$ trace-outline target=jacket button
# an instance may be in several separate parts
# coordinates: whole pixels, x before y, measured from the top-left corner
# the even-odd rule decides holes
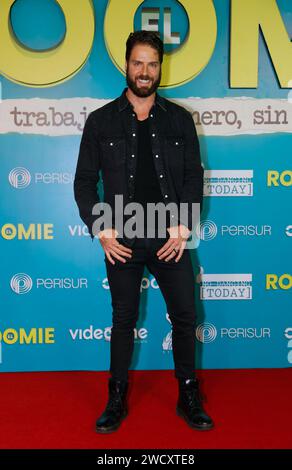
[[[131,135],[134,137],[137,135],[134,133]]]
[[[133,159],[135,156],[134,154],[131,155]]]
[[[130,175],[130,178],[133,178],[133,175]]]
[[[155,137],[157,135],[154,133],[153,132],[152,137]]]
[[[113,146],[113,142],[110,142],[110,146]]]
[[[156,158],[159,158],[159,155],[155,155]]]
[[[163,174],[160,174],[160,178],[163,178]]]
[[[168,195],[167,194],[163,197],[168,198]]]

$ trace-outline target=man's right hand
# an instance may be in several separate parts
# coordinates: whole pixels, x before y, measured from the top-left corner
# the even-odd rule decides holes
[[[117,241],[116,238],[119,235],[116,229],[109,228],[98,232],[98,237],[106,255],[107,259],[113,264],[115,264],[114,258],[118,259],[124,263],[126,263],[126,259],[123,257],[131,258],[132,254],[132,250],[129,248],[124,246]]]

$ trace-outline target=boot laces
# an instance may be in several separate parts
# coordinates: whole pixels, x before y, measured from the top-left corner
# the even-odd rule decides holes
[[[188,390],[185,392],[190,406],[196,408],[201,408],[202,406],[202,402],[204,401],[204,397],[200,391],[199,389],[195,389],[191,390]]]
[[[122,401],[122,400],[119,394],[117,394],[111,396],[106,407],[106,411],[120,412],[123,406]]]

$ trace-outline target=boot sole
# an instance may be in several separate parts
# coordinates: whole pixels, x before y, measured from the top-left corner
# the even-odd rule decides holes
[[[195,429],[199,431],[206,431],[211,430],[214,428],[214,424],[206,425],[202,427],[203,426],[197,426],[192,423],[184,413],[184,412],[177,407],[176,410],[177,415],[184,419],[189,426],[193,429]]]
[[[111,427],[105,428],[99,427],[95,427],[95,432],[105,434],[113,432],[117,430],[120,426],[122,422],[126,417],[128,414],[128,412],[125,412],[122,417],[119,423],[118,424]]]

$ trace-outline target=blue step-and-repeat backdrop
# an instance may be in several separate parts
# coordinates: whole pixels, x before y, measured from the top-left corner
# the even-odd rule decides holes
[[[76,370],[108,370],[112,314],[111,301],[101,245],[97,239],[92,242],[79,216],[73,195],[73,183],[81,135],[85,120],[90,112],[120,95],[125,86],[124,64],[125,42],[129,33],[135,29],[158,30],[166,49],[160,94],[184,106],[192,112],[198,133],[204,170],[204,208],[201,218],[199,247],[191,252],[196,281],[197,325],[197,367],[205,369],[290,367],[292,362],[292,165],[292,0],[16,0],[0,0],[0,128],[1,182],[0,371]],[[135,333],[135,348],[131,369],[173,369],[171,327],[163,298],[155,279],[145,270],[141,288],[140,316]]]

